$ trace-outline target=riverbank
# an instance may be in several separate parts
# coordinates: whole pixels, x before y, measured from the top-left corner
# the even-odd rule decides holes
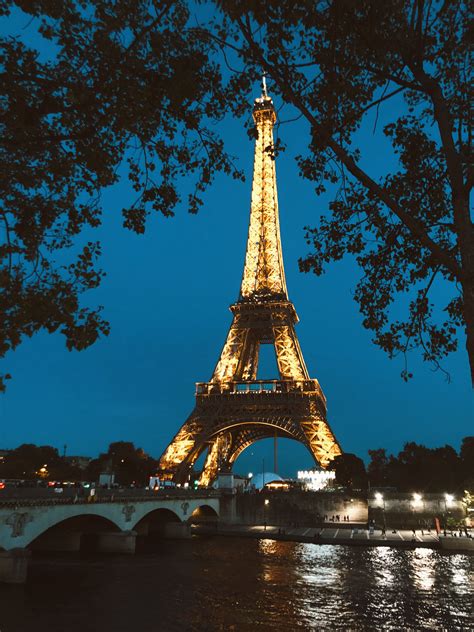
[[[415,530],[414,534],[412,530],[387,529],[384,535],[379,529],[371,532],[365,528],[365,525],[350,525],[338,528],[333,526],[320,528],[306,527],[284,527],[257,525],[252,526],[244,525],[220,525],[216,526],[208,525],[193,525],[192,533],[198,535],[263,539],[335,545],[343,545],[369,547],[387,546],[395,548],[407,549],[422,548],[455,550],[474,553],[474,540],[470,538],[460,538],[449,536],[439,538],[434,530]]]

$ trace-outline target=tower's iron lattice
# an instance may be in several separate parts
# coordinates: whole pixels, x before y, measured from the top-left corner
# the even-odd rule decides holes
[[[210,381],[196,384],[196,406],[162,455],[160,461],[161,475],[181,483],[186,482],[197,459],[207,449],[207,456],[199,481],[201,485],[210,485],[220,469],[229,469],[244,449],[260,439],[277,436],[294,439],[305,445],[323,469],[342,452],[326,420],[326,400],[317,380],[309,377],[294,327],[298,319],[293,303],[288,298],[281,248],[273,140],[273,129],[276,119],[273,103],[264,86],[262,96],[255,100],[253,115],[258,133],[255,150],[250,219],[245,263],[239,300],[230,307],[233,319],[226,341]],[[256,380],[260,344],[274,344],[280,380]]]

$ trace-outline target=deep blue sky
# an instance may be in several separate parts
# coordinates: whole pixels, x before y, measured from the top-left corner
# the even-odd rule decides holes
[[[60,335],[38,335],[7,357],[3,368],[13,374],[6,394],[0,397],[0,448],[27,442],[67,447],[68,454],[98,455],[113,440],[131,440],[157,458],[194,407],[194,382],[209,380],[232,318],[227,306],[237,298],[243,265],[249,212],[253,148],[240,121],[226,120],[219,129],[248,176],[245,184],[221,177],[206,195],[204,209],[195,217],[181,209],[175,218],[152,217],[144,236],[137,236],[122,228],[121,209],[133,195],[126,179],[103,194],[104,224],[94,235],[103,242],[102,266],[108,274],[100,289],[88,294],[87,303],[104,305],[113,332],[84,352],[68,352]],[[368,448],[384,447],[397,452],[408,439],[433,446],[449,443],[458,448],[462,437],[473,433],[474,406],[463,338],[459,350],[443,364],[452,376],[451,384],[415,357],[411,358],[412,382],[401,381],[402,359],[391,361],[371,343],[371,334],[362,328],[357,306],[351,295],[361,272],[351,260],[332,265],[323,277],[300,274],[296,259],[307,252],[303,226],[315,223],[319,214],[326,211],[331,195],[316,197],[311,184],[299,178],[294,155],[305,150],[305,125],[297,123],[281,126],[280,135],[289,148],[278,158],[277,169],[283,249],[289,293],[301,320],[296,329],[311,376],[317,377],[328,399],[329,421],[344,450],[366,457]],[[382,138],[371,135],[372,119],[358,136],[366,168],[375,176],[390,164]],[[279,459],[282,473],[294,476],[296,469],[310,467],[313,461],[303,447],[291,441],[280,441]],[[237,462],[236,471],[261,471],[263,457],[271,469],[272,441],[265,441],[246,450]],[[389,108],[379,114],[379,130],[388,118]],[[441,287],[434,289],[441,297],[445,290]]]

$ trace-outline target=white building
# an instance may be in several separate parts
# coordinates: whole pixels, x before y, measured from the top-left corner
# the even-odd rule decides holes
[[[315,470],[305,470],[303,471],[298,471],[297,476],[299,482],[303,483],[307,490],[312,491],[318,491],[330,486],[335,482],[335,471]]]

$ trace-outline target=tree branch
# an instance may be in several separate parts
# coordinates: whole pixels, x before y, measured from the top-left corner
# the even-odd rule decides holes
[[[125,51],[124,57],[126,58],[140,42],[146,34],[148,34],[153,28],[159,24],[163,17],[170,8],[171,2],[167,1],[164,6],[162,10],[152,22],[135,36],[134,40],[130,44]]]
[[[290,78],[280,75],[281,70],[273,67],[263,55],[259,47],[252,39],[248,31],[240,18],[236,18],[237,23],[253,54],[259,61],[261,65],[277,84],[283,96],[301,112],[312,126],[313,131],[319,135],[353,176],[388,207],[421,243],[425,247],[432,253],[436,260],[448,269],[458,280],[463,278],[463,271],[454,258],[439,245],[431,239],[421,223],[402,209],[384,188],[372,179],[366,172],[361,169],[343,146],[338,143],[305,105],[300,97],[292,90]]]
[[[462,169],[462,165],[460,157],[456,150],[452,134],[453,127],[450,113],[446,105],[445,99],[438,81],[426,73],[423,67],[408,59],[407,64],[415,77],[423,88],[432,101],[434,109],[434,116],[439,130],[446,159],[449,177],[454,197],[462,193],[463,186]]]

